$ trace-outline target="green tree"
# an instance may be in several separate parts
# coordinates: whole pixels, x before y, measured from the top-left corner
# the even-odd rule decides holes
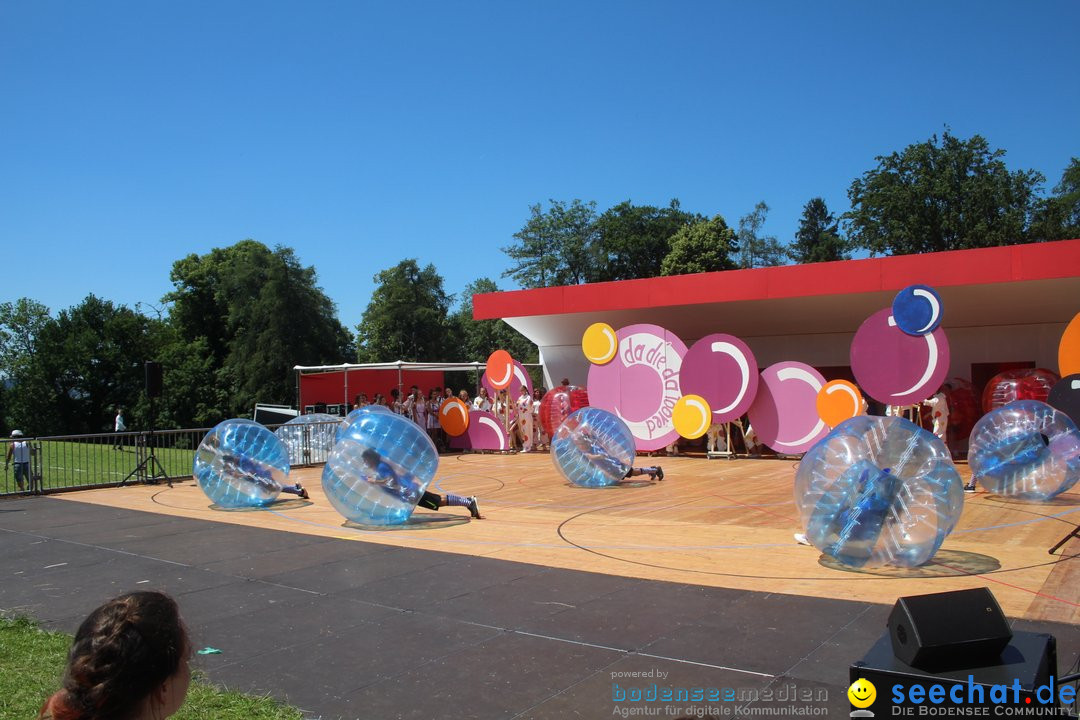
[[[43,427],[39,425],[39,408],[51,400],[43,382],[34,376],[40,368],[35,362],[38,340],[44,328],[53,322],[48,308],[42,304],[29,298],[21,298],[13,302],[0,303],[0,382],[6,386],[3,410],[3,423],[5,431],[17,426],[26,432],[40,433]]]
[[[754,210],[740,219],[737,237],[739,253],[739,267],[744,268],[766,267],[782,265],[787,254],[786,250],[776,237],[771,235],[760,235],[769,209],[768,205],[763,201],[756,204]]]
[[[681,229],[706,219],[702,216],[682,211],[678,199],[673,199],[668,207],[636,206],[627,200],[604,212],[595,223],[596,235],[593,267],[587,281],[603,281],[655,277],[661,275],[663,261],[671,250],[672,237]]]
[[[717,215],[709,220],[705,220],[680,228],[671,239],[671,249],[661,264],[661,275],[675,275],[728,270],[737,267],[732,257],[739,251],[734,231],[729,227],[722,216]]]
[[[840,234],[839,225],[821,197],[810,199],[804,207],[798,230],[795,235],[795,241],[789,248],[789,255],[793,261],[800,264],[850,259],[846,249],[846,245]]]
[[[453,337],[459,339],[454,345],[454,355],[451,359],[455,361],[484,361],[495,349],[505,349],[516,359],[522,362],[538,362],[538,348],[523,335],[501,319],[487,320],[473,320],[473,295],[496,292],[500,290],[493,280],[485,277],[478,279],[467,285],[461,296],[457,308],[450,318]]]
[[[1061,180],[1054,188],[1052,196],[1041,201],[1030,233],[1032,240],[1055,240],[1080,238],[1080,158],[1074,157],[1063,173]]]
[[[358,358],[360,362],[413,361],[441,361],[447,358],[449,343],[447,318],[452,299],[444,290],[443,279],[431,263],[421,270],[415,259],[404,259],[396,265],[375,275],[376,288],[358,326]]]
[[[596,204],[591,201],[587,203],[575,199],[568,203],[550,199],[548,211],[544,211],[540,203],[530,206],[530,217],[523,228],[513,235],[518,243],[501,249],[516,263],[501,275],[512,278],[523,288],[531,288],[584,283],[589,275],[591,253],[595,238]]]
[[[336,317],[336,307],[317,284],[315,268],[301,266],[292,249],[279,246],[272,251],[257,241],[245,240],[226,248],[216,248],[204,256],[190,255],[174,263],[171,279],[176,289],[164,298],[172,304],[169,317],[178,336],[172,340],[191,346],[186,348],[169,347],[170,359],[196,378],[205,378],[208,368],[213,368],[213,383],[199,389],[199,395],[186,398],[203,425],[224,416],[248,415],[256,401],[289,404],[295,400],[295,364],[339,363],[353,353],[348,332]],[[167,376],[177,369],[163,363]],[[178,418],[183,414],[177,405],[172,409]]]
[[[927,142],[910,145],[901,152],[875,158],[879,165],[853,181],[848,191],[852,208],[845,216],[849,237],[854,247],[865,248],[876,254],[906,254],[1007,245],[1028,242],[1027,231],[1036,207],[1043,176],[1035,171],[1009,171],[1002,159],[1006,151],[991,149],[986,140],[977,134],[967,140],[958,139],[947,130],[940,139],[935,135]]]

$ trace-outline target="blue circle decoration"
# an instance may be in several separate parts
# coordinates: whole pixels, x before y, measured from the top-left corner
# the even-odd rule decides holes
[[[570,414],[555,431],[551,444],[553,462],[565,479],[576,485],[584,487],[605,487],[613,485],[623,479],[631,468],[636,453],[634,437],[624,422],[611,412],[594,407],[584,407]]]
[[[264,507],[276,500],[290,470],[289,453],[283,442],[263,425],[244,419],[230,419],[219,424],[205,436],[196,451],[193,466],[193,474],[199,486],[211,501],[222,508]]]
[[[1068,490],[1080,480],[1080,434],[1075,423],[1064,413],[1045,403],[1033,400],[1020,400],[1009,403],[986,414],[973,427],[969,440],[969,463],[974,479],[987,491],[1003,496],[1027,500],[1047,501]]]
[[[359,524],[381,526],[402,524],[407,521],[436,473],[439,461],[438,452],[426,431],[407,418],[393,413],[361,408],[342,434],[329,455],[322,474],[322,485],[327,497],[336,510],[349,520]]]
[[[943,442],[933,434],[899,417],[860,416],[844,421],[805,454],[797,469],[793,494],[809,541],[825,554],[851,567],[917,567],[929,562],[958,521],[964,504],[962,481]]]
[[[920,336],[931,333],[940,325],[942,317],[942,303],[939,293],[929,286],[916,284],[906,287],[897,294],[892,303],[892,316],[898,328],[908,335]]]

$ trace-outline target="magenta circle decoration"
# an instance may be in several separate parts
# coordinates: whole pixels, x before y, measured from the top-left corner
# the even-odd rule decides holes
[[[496,417],[494,413],[488,411],[470,410],[468,426],[465,433],[459,436],[449,438],[449,444],[452,449],[495,450],[505,450],[509,448],[509,436],[503,426],[501,419]]]
[[[675,404],[682,395],[680,377],[683,359],[687,351],[685,344],[674,334],[654,324],[636,324],[617,330],[618,348],[616,356],[606,365],[590,365],[587,387],[590,405],[612,412],[628,426],[634,438],[637,451],[648,451],[660,449],[675,441],[679,436],[673,425],[672,412]]]
[[[531,378],[521,363],[517,360],[513,358],[513,373],[509,387],[507,389],[509,398],[515,399],[519,396],[521,386],[525,386],[530,397],[533,391]],[[494,401],[497,392],[489,381],[485,370],[481,377],[481,385],[487,389],[490,398]]]
[[[731,335],[718,333],[702,337],[689,348],[683,360],[680,382],[683,393],[699,395],[707,401],[712,411],[712,424],[729,422],[742,416],[749,408],[757,394],[759,379],[759,373],[755,357],[745,342]]]
[[[950,363],[949,343],[943,328],[939,327],[933,332],[918,336],[906,334],[897,326],[889,308],[885,308],[868,317],[857,330],[851,344],[850,355],[851,369],[857,383],[869,396],[884,404],[896,406],[913,405],[927,399],[936,393],[947,376]]]
[[[815,368],[800,362],[784,361],[770,366],[761,372],[757,395],[748,410],[749,421],[761,442],[778,453],[797,454],[808,450],[829,432],[829,428],[819,416],[817,409],[817,397],[826,380]]]

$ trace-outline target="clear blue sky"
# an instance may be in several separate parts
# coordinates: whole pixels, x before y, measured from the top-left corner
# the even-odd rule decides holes
[[[529,205],[550,198],[596,200],[600,211],[627,198],[638,204],[664,204],[676,196],[687,211],[723,215],[732,226],[761,199],[773,207],[764,231],[790,241],[805,202],[821,195],[837,215],[849,208],[845,190],[882,155],[925,140],[948,125],[960,138],[979,133],[1007,153],[1009,168],[1039,170],[1052,188],[1072,156],[1080,156],[1080,3],[956,1],[822,2],[626,1],[465,2],[259,1],[3,0],[0,4],[0,237],[4,250],[1,302],[29,296],[58,312],[92,293],[121,304],[160,303],[173,261],[247,238],[294,248],[304,265],[313,265],[346,326],[353,330],[370,298],[373,275],[409,256],[436,266],[451,294],[484,275],[511,289],[503,248],[527,219]]]

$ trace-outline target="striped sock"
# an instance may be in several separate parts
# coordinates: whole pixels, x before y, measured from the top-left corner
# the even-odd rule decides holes
[[[446,496],[447,503],[449,506],[468,507],[469,498],[451,493],[447,493]]]

